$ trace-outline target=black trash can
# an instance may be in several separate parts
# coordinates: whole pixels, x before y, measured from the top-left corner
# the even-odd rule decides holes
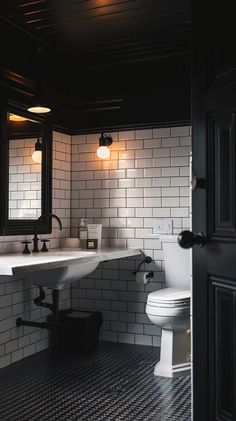
[[[87,354],[96,351],[98,343],[99,337],[99,331],[103,321],[102,315],[99,311],[76,310],[69,310],[59,312],[59,324],[56,330],[56,345],[59,350],[68,351],[80,354]]]

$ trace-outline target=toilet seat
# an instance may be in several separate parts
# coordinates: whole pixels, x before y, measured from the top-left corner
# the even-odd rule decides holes
[[[156,301],[166,301],[164,300],[176,301],[188,299],[190,299],[190,290],[182,290],[184,289],[169,287],[171,288],[165,288],[157,291],[151,292],[148,296],[151,300]]]
[[[178,302],[171,301],[167,302],[168,301],[163,301],[157,302],[159,301],[154,301],[148,300],[147,303],[149,305],[155,307],[175,308],[189,307],[190,305],[190,300],[185,300]]]
[[[157,305],[153,306],[147,303],[146,307],[146,311],[147,315],[152,316],[150,315],[157,316],[162,316],[169,318],[187,316],[189,319],[190,307],[191,306],[173,307],[167,307],[163,306],[163,307]]]
[[[184,290],[176,288],[165,288],[165,289],[153,292],[148,295],[147,304],[148,306],[161,308],[159,307],[168,308],[177,308],[182,309],[191,307],[190,306],[190,291],[188,290]]]
[[[157,291],[152,292],[148,296],[146,308],[146,312],[149,318],[153,323],[158,325],[164,328],[170,328],[174,326],[176,328],[186,326],[189,320],[190,308],[190,291],[171,287],[172,288],[167,288]]]

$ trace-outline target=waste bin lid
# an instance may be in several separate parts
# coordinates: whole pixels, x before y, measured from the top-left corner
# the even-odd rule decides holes
[[[90,317],[93,313],[89,312],[75,311],[74,311],[70,313],[69,312],[68,317],[73,318],[86,318]]]

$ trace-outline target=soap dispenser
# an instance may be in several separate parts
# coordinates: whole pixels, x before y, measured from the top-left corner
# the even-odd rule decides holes
[[[86,244],[88,236],[87,225],[86,223],[86,219],[81,219],[78,229],[78,237],[80,241],[80,247],[84,249],[86,248]]]

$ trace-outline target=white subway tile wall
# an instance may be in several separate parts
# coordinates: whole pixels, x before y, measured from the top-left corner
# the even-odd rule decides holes
[[[189,155],[191,147],[191,127],[186,127],[145,130],[133,130],[126,132],[112,133],[111,160],[101,161],[96,156],[99,134],[75,136],[71,137],[57,132],[53,133],[53,211],[62,219],[63,227],[62,233],[53,220],[53,233],[42,237],[50,237],[50,248],[59,247],[60,237],[77,236],[78,218],[86,217],[90,223],[103,223],[103,247],[140,247],[145,254],[153,258],[154,262],[142,268],[154,271],[154,281],[144,286],[136,283],[134,273],[141,259],[125,259],[103,263],[90,276],[75,283],[69,288],[62,291],[60,304],[61,308],[72,307],[101,310],[104,320],[101,335],[102,340],[160,346],[160,329],[150,323],[145,313],[147,294],[164,286],[163,258],[160,241],[150,237],[154,218],[172,218],[174,233],[189,227]],[[15,328],[15,320],[19,316],[33,320],[42,320],[48,312],[33,305],[33,299],[37,294],[37,289],[25,280],[10,280],[2,275],[0,282],[0,368],[48,347],[49,343],[48,331],[26,327]],[[0,237],[0,253],[22,251],[21,241],[29,238],[26,236]],[[50,296],[47,291],[48,301]]]
[[[153,263],[146,265],[145,270],[154,270],[154,281],[144,286],[136,283],[134,272],[141,260],[131,258],[103,263],[88,277],[71,285],[72,307],[99,310],[103,313],[104,321],[101,331],[101,340],[160,346],[160,329],[151,324],[145,313],[147,294],[164,286],[163,258],[160,241],[151,237],[154,218],[169,218],[173,220],[173,233],[190,227],[190,204],[189,171],[191,144],[191,127],[182,127],[124,131],[111,134],[113,141],[110,160],[101,161],[96,155],[99,134],[72,136],[72,186],[71,217],[71,235],[77,236],[78,218],[87,218],[89,223],[101,223],[103,227],[103,247],[134,247],[141,248],[145,254],[150,256],[154,259]]]
[[[0,368],[49,347],[49,332],[45,330],[29,327],[22,327],[17,328],[15,324],[17,316],[27,320],[43,321],[50,312],[34,305],[33,300],[38,294],[38,290],[30,282],[23,279],[17,280],[4,276],[0,276]],[[46,234],[39,237],[43,238],[50,238],[50,247],[54,248],[59,246],[60,237],[66,237],[70,236],[70,200],[71,192],[70,188],[71,178],[71,137],[54,131],[53,136],[53,212],[61,218],[63,227],[61,232],[53,219],[53,231],[51,235]],[[12,236],[0,237],[0,253],[18,251],[22,251],[23,246],[20,242],[25,239],[31,239],[33,236]],[[68,288],[61,291],[60,298],[60,309],[69,308],[71,304],[70,295],[70,289]],[[51,302],[51,295],[49,289],[47,292],[47,301]]]

